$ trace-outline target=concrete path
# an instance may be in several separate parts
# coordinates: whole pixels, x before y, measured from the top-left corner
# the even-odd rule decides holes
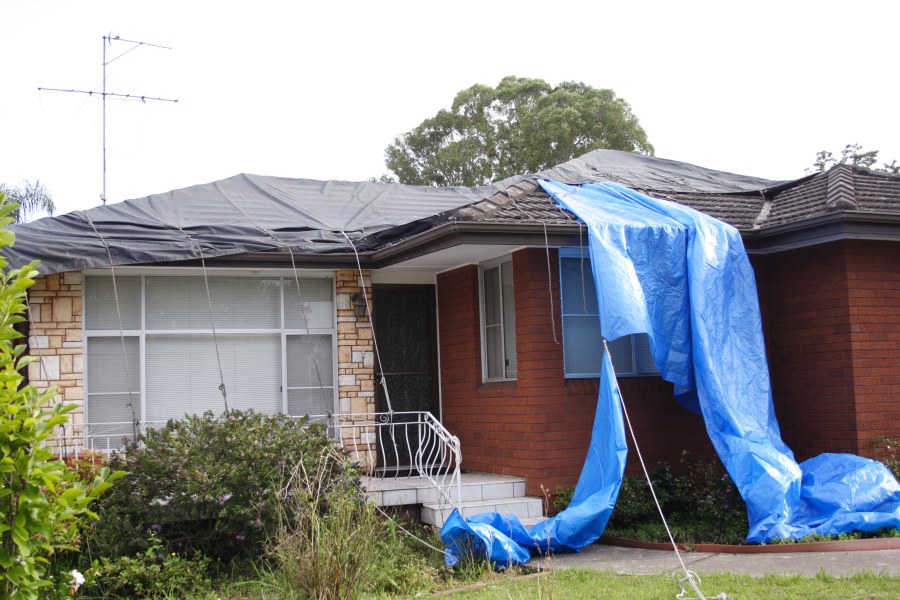
[[[822,572],[838,576],[866,572],[880,574],[900,575],[900,550],[882,550],[878,551],[781,553],[773,554],[731,554],[686,552],[680,553],[687,568],[698,573],[727,572],[759,576],[770,574],[792,574],[812,576]],[[558,568],[579,567],[624,574],[658,574],[682,571],[675,552],[626,548],[595,543],[577,554],[560,554],[547,559],[532,559],[527,566],[553,569]]]

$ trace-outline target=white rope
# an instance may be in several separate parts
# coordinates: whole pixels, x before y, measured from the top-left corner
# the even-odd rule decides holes
[[[377,510],[385,517],[392,522],[402,531],[425,546],[447,556],[454,557],[450,553],[443,549],[437,547],[417,536],[403,527],[399,522],[386,512],[378,505],[374,505]]]
[[[647,468],[640,451],[637,440],[627,410],[623,396],[620,392],[619,396],[624,416],[641,466],[653,498],[677,558],[685,575],[679,582],[681,592],[675,596],[678,600],[687,600],[685,582],[689,585],[697,595],[697,600],[708,600],[698,587],[702,582],[698,575],[687,568],[681,556],[680,552],[669,527],[656,494]],[[723,592],[710,600],[726,600],[726,594]],[[609,354],[607,341],[604,337],[603,341],[604,351]],[[615,377],[614,368],[611,376]]]
[[[197,249],[200,255],[203,276],[208,303],[212,333],[218,369],[220,377],[220,384],[218,388],[222,394],[225,412],[229,410],[227,398],[227,391],[225,383],[217,336],[214,311],[211,299],[211,294],[208,279],[208,274],[202,247],[186,232],[179,226],[175,226]]]
[[[518,204],[514,198],[512,202],[513,207],[517,209],[526,218],[535,223],[540,223],[543,227],[543,231],[544,235],[547,265],[548,283],[548,293],[550,301],[550,313],[551,327],[554,341],[558,346],[560,343],[556,331],[554,302],[552,286],[552,275],[550,261],[550,251],[546,222],[538,220],[524,211]]]
[[[131,387],[131,380],[128,362],[128,355],[125,343],[124,329],[122,316],[117,287],[117,283],[114,264],[109,246],[105,239],[99,232],[87,211],[82,213],[95,233],[103,244],[107,253],[109,268],[110,268],[113,293],[117,316],[126,378],[126,384],[128,388],[129,401],[132,417],[133,435],[136,440],[140,425],[140,421],[137,416],[135,411],[133,393]]]
[[[542,222],[545,244],[547,268],[548,280],[548,293],[550,301],[550,311],[552,331],[554,342],[560,346],[560,342],[557,335],[555,320],[555,315],[554,296],[552,286],[552,274],[550,258],[550,252],[548,236],[546,223]]]
[[[294,254],[291,246],[268,229],[264,227],[258,222],[237,203],[232,201],[226,193],[222,193],[222,198],[245,218],[252,223],[255,227],[278,243],[281,248],[287,250],[290,257],[293,277],[295,282],[299,305],[299,311],[302,317],[306,334],[309,335],[309,327],[308,304],[304,302],[297,268]],[[325,388],[319,368],[318,360],[314,358],[313,363],[316,373],[316,377],[319,383],[319,391],[324,393]]]
[[[372,330],[373,343],[376,357],[381,375],[380,383],[384,392],[389,414],[393,414],[392,406],[382,363],[375,330],[373,316],[365,284],[365,280],[361,263],[357,249],[350,237],[349,237],[342,228],[340,231],[350,245],[354,253],[357,265],[361,288]]]

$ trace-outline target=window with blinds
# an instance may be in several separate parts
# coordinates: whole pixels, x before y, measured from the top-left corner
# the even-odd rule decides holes
[[[335,333],[334,286],[332,277],[270,277],[198,276],[116,276],[114,290],[111,276],[92,275],[85,277],[86,417],[88,424],[125,423],[122,433],[132,431],[131,423],[136,420],[150,423],[211,411],[218,414],[225,407],[219,385],[224,379],[229,408],[285,413],[298,416],[324,414],[335,410]]]
[[[565,376],[571,378],[586,378],[599,377],[602,357],[602,349],[598,302],[589,257],[581,255],[580,250],[560,249],[560,266],[564,367]],[[645,333],[623,337],[608,343],[612,364],[618,376],[646,376],[660,374],[653,361],[648,337]]]

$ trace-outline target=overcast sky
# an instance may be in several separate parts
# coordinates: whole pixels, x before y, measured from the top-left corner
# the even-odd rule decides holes
[[[52,192],[60,213],[99,205],[102,188],[102,104],[99,97],[37,91],[37,87],[101,90],[104,34],[171,47],[171,51],[142,46],[109,64],[106,91],[178,99],[178,103],[107,100],[108,196],[112,202],[225,178],[241,172],[303,178],[361,180],[384,173],[383,149],[396,137],[447,106],[458,91],[476,83],[495,85],[506,75],[540,78],[554,85],[569,79],[611,89],[630,103],[660,156],[732,172],[776,179],[800,178],[821,148],[837,152],[849,142],[880,150],[882,160],[900,159],[900,127],[896,114],[900,92],[896,72],[899,2],[758,2],[518,1],[313,2],[164,0],[144,1],[0,0],[3,48],[0,54],[0,182],[20,186],[24,179],[41,179]],[[107,48],[109,61],[133,46],[116,41]]]

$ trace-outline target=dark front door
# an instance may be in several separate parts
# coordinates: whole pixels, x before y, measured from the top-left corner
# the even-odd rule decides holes
[[[427,411],[438,417],[438,398],[435,293],[434,285],[376,285],[373,290],[374,326],[380,360],[376,360],[377,406],[378,413],[394,412]],[[411,424],[415,416],[395,415],[391,420],[391,427],[380,426],[380,466],[387,471],[411,466],[418,446],[418,426]],[[383,375],[386,383],[387,393],[380,382]]]

